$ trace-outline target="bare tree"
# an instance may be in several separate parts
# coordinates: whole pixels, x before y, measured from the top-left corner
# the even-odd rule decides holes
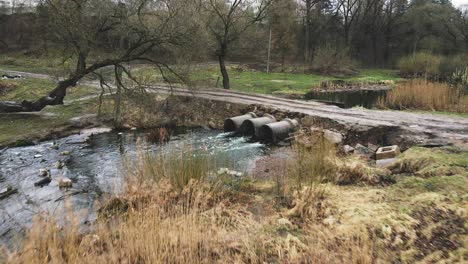
[[[260,0],[256,1],[252,0],[235,0],[231,1],[219,0],[206,0],[205,6],[209,13],[208,20],[208,27],[211,33],[214,37],[218,46],[216,52],[219,62],[220,70],[223,77],[223,85],[224,89],[230,89],[230,85],[229,76],[226,67],[225,61],[231,43],[239,39],[244,32],[257,22],[261,21],[264,18],[266,9],[274,0]]]
[[[130,71],[126,70],[126,64],[137,61],[155,64],[158,69],[169,68],[166,64],[152,56],[152,54],[169,54],[171,47],[183,44],[185,36],[191,29],[181,18],[180,12],[185,8],[183,1],[169,0],[129,0],[116,2],[112,0],[44,0],[44,4],[48,9],[50,17],[49,26],[55,38],[64,48],[65,53],[75,61],[74,68],[68,77],[60,81],[55,88],[47,95],[35,101],[24,101],[20,103],[12,102],[0,102],[0,112],[39,111],[48,105],[62,104],[68,88],[75,86],[81,79],[90,74],[96,73],[99,69],[110,66],[121,69],[124,74],[131,78]],[[106,52],[107,44],[103,39],[118,39],[122,36],[126,36],[127,45],[121,49]]]

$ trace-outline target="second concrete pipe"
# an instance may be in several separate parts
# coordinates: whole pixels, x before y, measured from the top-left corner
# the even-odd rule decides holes
[[[264,140],[275,143],[279,142],[287,138],[289,134],[297,130],[299,126],[299,124],[297,120],[287,118],[280,122],[272,123],[264,125],[260,128],[259,133],[259,137]]]
[[[250,119],[244,121],[241,127],[241,133],[245,136],[252,136],[256,138],[260,138],[260,136],[259,132],[261,127],[267,124],[273,123],[277,121],[275,117],[271,115],[267,114],[266,114],[262,117]]]
[[[241,129],[241,127],[244,121],[255,118],[257,118],[257,116],[255,113],[251,112],[241,116],[238,116],[226,119],[224,123],[224,131],[227,132],[234,132],[239,133]]]

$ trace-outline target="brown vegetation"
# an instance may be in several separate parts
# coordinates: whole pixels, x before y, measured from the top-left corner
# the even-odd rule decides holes
[[[421,79],[415,79],[398,85],[383,98],[378,103],[379,107],[383,108],[398,109],[398,110],[405,109],[439,111],[468,112],[468,104],[465,102],[461,88],[443,83],[433,82]]]
[[[2,81],[0,79],[0,96],[4,96],[7,93],[11,91],[16,89],[17,87],[16,85],[11,83]]]

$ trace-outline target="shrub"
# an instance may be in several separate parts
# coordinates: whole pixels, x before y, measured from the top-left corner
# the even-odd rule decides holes
[[[457,55],[443,57],[439,69],[439,75],[445,80],[450,80],[450,79],[454,73],[458,71],[462,71],[466,68],[468,68],[468,53],[463,53],[465,54],[455,54]]]
[[[351,75],[355,74],[355,70],[358,65],[356,61],[352,59],[349,53],[348,49],[330,46],[325,46],[317,49],[311,67],[313,71],[319,72],[323,74],[340,74]]]
[[[415,54],[406,56],[400,59],[398,63],[398,67],[402,75],[414,77],[422,77],[434,80],[449,80],[456,71],[462,70],[468,67],[468,54],[459,54],[451,56],[442,56],[424,52],[420,52]]]
[[[406,76],[421,77],[427,77],[431,78],[435,76],[439,76],[439,68],[443,57],[423,52],[418,53],[401,58],[398,63],[398,67],[402,75]]]
[[[378,101],[377,106],[381,108],[387,108],[399,110],[406,109],[437,111],[468,112],[468,106],[463,99],[463,95],[462,90],[458,87],[449,85],[445,83],[433,82],[421,79],[415,79],[398,85],[385,96]]]
[[[468,67],[465,68],[460,70],[456,70],[452,75],[451,82],[455,85],[459,85],[463,87],[465,96],[467,93],[468,95]]]
[[[5,95],[9,92],[14,90],[18,88],[18,86],[12,83],[0,80],[0,96],[4,96]]]

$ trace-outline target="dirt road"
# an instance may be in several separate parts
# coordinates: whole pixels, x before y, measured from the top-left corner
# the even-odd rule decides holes
[[[198,89],[189,89],[177,87],[170,88],[169,86],[159,85],[153,85],[147,87],[148,92],[155,93],[174,93],[175,95],[192,96],[213,100],[231,103],[246,104],[258,104],[287,111],[302,113],[323,120],[327,120],[346,130],[353,131],[367,131],[367,133],[374,133],[375,131],[390,130],[397,130],[409,132],[419,135],[424,138],[435,138],[468,143],[468,118],[443,115],[412,113],[400,111],[391,111],[364,109],[362,108],[342,109],[336,106],[323,104],[318,102],[294,100],[275,97],[267,95],[253,94],[244,93],[230,90],[212,89],[208,88]],[[6,71],[2,71],[12,74],[19,74],[26,77],[35,78],[52,78],[54,77],[42,74],[33,74],[24,72]],[[98,87],[98,82],[87,81],[82,83],[88,85]]]

